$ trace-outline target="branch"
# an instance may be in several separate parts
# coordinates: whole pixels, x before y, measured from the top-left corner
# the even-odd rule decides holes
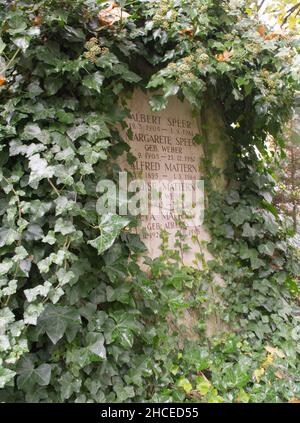
[[[300,2],[298,2],[298,3],[288,10],[286,15],[281,25],[281,28],[286,24],[290,16],[296,11],[297,11],[296,17],[299,13],[300,7]],[[296,10],[299,9],[298,11]]]
[[[265,0],[260,1],[262,2],[257,6],[257,11],[259,12],[264,4],[265,2]]]

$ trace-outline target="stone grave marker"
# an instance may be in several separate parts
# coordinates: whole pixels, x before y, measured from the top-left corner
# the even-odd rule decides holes
[[[195,136],[199,135],[198,119],[192,114],[192,108],[186,101],[182,102],[175,96],[170,98],[166,109],[159,112],[152,112],[149,102],[151,95],[139,90],[135,90],[132,97],[127,103],[127,107],[130,111],[130,116],[126,121],[130,129],[122,130],[122,135],[130,147],[130,153],[137,159],[129,165],[125,154],[120,161],[121,168],[131,173],[133,178],[144,182],[142,198],[148,198],[148,213],[141,217],[141,226],[138,231],[149,252],[149,257],[154,258],[160,255],[161,231],[165,230],[168,235],[168,244],[171,249],[178,248],[176,243],[178,230],[186,238],[183,243],[189,245],[190,251],[181,252],[183,263],[191,265],[195,257],[195,253],[199,251],[199,244],[192,240],[194,234],[201,240],[207,240],[208,236],[202,224],[204,203],[203,188],[203,174],[201,170],[201,161],[204,153],[201,145],[195,142]],[[156,197],[157,204],[153,201]]]

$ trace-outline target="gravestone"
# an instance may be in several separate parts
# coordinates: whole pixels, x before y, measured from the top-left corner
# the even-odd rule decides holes
[[[130,131],[124,129],[121,134],[130,147],[130,153],[137,159],[129,165],[125,156],[120,163],[123,170],[129,171],[134,179],[144,180],[146,191],[143,195],[148,196],[149,204],[148,214],[141,217],[141,224],[138,231],[147,248],[150,257],[154,258],[160,255],[161,237],[161,231],[165,231],[168,236],[168,246],[172,249],[176,248],[179,231],[184,237],[181,243],[189,246],[189,251],[180,251],[184,263],[191,265],[195,258],[195,253],[199,251],[199,245],[196,241],[195,236],[202,240],[208,240],[208,235],[202,224],[204,203],[203,188],[203,173],[201,169],[201,161],[204,156],[203,148],[195,140],[195,136],[199,135],[199,123],[192,112],[192,108],[186,101],[182,102],[175,96],[170,98],[166,109],[159,112],[152,112],[149,102],[151,95],[139,90],[135,90],[127,105],[131,115],[126,120]],[[150,205],[153,195],[151,197],[151,188],[154,195],[160,191],[160,209],[159,214],[153,212]],[[175,204],[181,200],[182,212],[174,213]],[[194,209],[187,213],[185,209],[186,204],[192,205]],[[189,189],[190,200],[187,199]]]
[[[227,186],[226,172],[230,172],[228,165],[231,152],[230,142],[227,136],[219,107],[207,97],[201,112],[198,116],[194,115],[191,105],[187,101],[182,102],[176,97],[169,97],[167,108],[159,112],[152,112],[149,102],[152,94],[136,89],[127,104],[130,114],[126,121],[129,128],[121,130],[121,135],[129,145],[131,154],[135,157],[135,161],[128,161],[128,156],[124,154],[119,162],[121,168],[131,173],[133,178],[143,180],[148,188],[152,181],[202,181],[204,174],[201,163],[207,151],[213,151],[209,158],[211,166],[220,170],[212,181],[214,189],[224,191]],[[176,232],[182,233],[186,236],[185,242],[191,249],[186,252],[181,252],[181,259],[184,264],[201,268],[201,263],[195,257],[196,253],[201,253],[206,261],[213,258],[201,243],[210,239],[209,234],[202,224],[193,219],[183,219],[188,225],[187,229],[182,228],[182,219],[178,219],[172,215],[172,203],[168,212],[161,211],[159,216],[149,213],[142,217],[137,231],[148,249],[147,255],[154,258],[161,254],[160,248],[161,244],[160,234],[163,229],[168,235],[168,247],[173,250],[178,248],[176,241]],[[174,323],[176,328],[181,328],[182,339],[198,339],[196,328],[199,319],[196,310],[185,310],[181,316],[169,315],[168,320],[171,331]],[[207,335],[211,336],[219,331],[226,329],[216,314],[207,320]],[[214,280],[208,288],[214,294],[214,285],[223,285],[223,280],[216,274]],[[172,190],[163,186],[161,195],[167,197],[172,195]],[[200,210],[204,205],[203,196],[199,198]],[[199,145],[194,139],[197,135],[203,140]]]

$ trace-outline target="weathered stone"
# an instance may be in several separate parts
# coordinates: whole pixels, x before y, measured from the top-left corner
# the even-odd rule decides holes
[[[219,169],[219,175],[212,181],[214,189],[225,190],[227,185],[228,158],[230,154],[230,144],[224,130],[224,126],[218,106],[207,99],[200,116],[193,113],[193,109],[186,101],[182,102],[176,97],[170,98],[166,109],[160,112],[153,112],[150,107],[149,102],[151,95],[140,90],[135,90],[132,97],[128,102],[127,106],[130,111],[130,116],[127,120],[128,128],[122,130],[122,135],[130,147],[130,153],[137,159],[129,166],[126,155],[122,157],[119,163],[122,169],[129,171],[135,179],[140,179],[146,182],[148,187],[152,181],[165,181],[202,180],[205,172],[202,162],[204,158],[210,160],[212,166]],[[182,220],[187,223],[186,219],[181,219],[179,223],[170,210],[162,211],[159,216],[154,216],[151,212],[146,216],[142,217],[140,226],[137,230],[148,249],[148,255],[153,259],[161,254],[160,247],[161,243],[160,232],[165,229],[169,236],[168,244],[171,249],[176,249],[176,234],[179,231],[187,237],[184,243],[190,245],[190,252],[181,252],[182,263],[201,268],[201,264],[195,257],[196,253],[202,253],[206,262],[213,258],[201,242],[210,240],[209,233],[202,224],[189,226],[186,230],[182,230]],[[180,332],[181,339],[197,339],[197,330],[198,316],[196,310],[186,310],[182,316],[169,316],[168,320],[170,331],[175,330]],[[216,315],[207,320],[207,335],[210,336],[225,328],[221,323],[220,318]],[[215,275],[213,285],[209,289],[214,293],[214,286],[224,283],[219,276]],[[162,184],[162,195],[168,196],[171,192]],[[197,235],[199,242],[192,241]]]

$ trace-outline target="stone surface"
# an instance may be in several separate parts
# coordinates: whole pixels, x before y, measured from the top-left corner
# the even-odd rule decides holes
[[[171,181],[175,179],[181,180],[185,179],[202,180],[204,173],[201,163],[204,157],[210,162],[211,166],[218,169],[212,183],[214,189],[222,191],[226,190],[228,181],[226,173],[230,173],[230,159],[231,149],[220,110],[220,106],[211,101],[208,94],[200,115],[194,116],[192,112],[192,107],[186,102],[181,102],[177,97],[171,97],[166,109],[158,113],[152,112],[149,103],[151,95],[140,90],[135,90],[132,97],[126,105],[132,115],[126,120],[131,132],[123,128],[122,135],[129,145],[131,154],[136,157],[136,161],[129,165],[126,155],[122,157],[119,163],[122,169],[130,171],[134,178],[140,178],[149,184],[153,180],[164,180]],[[141,225],[137,230],[147,247],[149,256],[154,258],[160,255],[160,231],[165,230],[169,235],[169,248],[176,249],[176,231],[183,232],[169,212],[158,217],[151,214],[141,219]],[[187,237],[185,243],[189,245],[191,251],[181,254],[183,263],[201,268],[201,260],[195,259],[195,253],[201,253],[206,262],[213,258],[205,247],[205,241],[209,241],[210,237],[202,224],[196,224],[185,231]],[[188,309],[181,315],[170,314],[168,318],[170,333],[174,330],[179,331],[183,343],[185,339],[195,340],[199,337],[197,329],[199,318],[197,311]],[[216,312],[206,320],[206,330],[208,338],[226,329],[219,316]],[[214,294],[216,287],[224,284],[221,276],[216,274],[208,288],[217,304],[221,299]],[[200,146],[193,141],[195,135],[200,135],[202,141]],[[193,234],[197,236],[199,243],[192,241]],[[166,189],[165,194],[170,195]]]
[[[149,214],[141,218],[141,226],[138,231],[149,252],[149,256],[153,258],[160,255],[161,231],[165,230],[169,237],[168,242],[170,248],[174,249],[176,244],[176,234],[179,230],[186,237],[183,243],[189,245],[191,251],[187,252],[180,251],[184,264],[192,264],[199,247],[198,243],[192,240],[194,234],[201,240],[208,240],[208,235],[201,222],[203,215],[204,200],[201,183],[195,181],[203,181],[203,173],[201,169],[201,163],[204,153],[202,146],[194,141],[194,137],[200,133],[199,122],[192,112],[191,106],[186,102],[182,102],[176,97],[171,97],[166,109],[160,112],[152,112],[149,103],[150,95],[140,90],[135,90],[133,96],[127,105],[131,115],[126,121],[131,131],[125,128],[122,132],[122,136],[130,146],[130,151],[137,160],[129,165],[125,156],[120,163],[122,168],[129,171],[135,179],[140,179],[146,182],[145,189],[148,193],[150,199],[151,187],[155,187],[153,193],[157,193],[159,189],[155,184],[160,183],[161,192],[160,209],[160,215],[154,214],[149,202]],[[187,197],[187,190],[192,190],[192,196],[193,208],[197,202],[197,207],[187,213],[188,217],[183,213],[175,213],[174,208],[180,199],[184,208],[182,193]],[[186,184],[182,186],[182,181],[191,181]],[[198,218],[191,220],[191,215]],[[178,181],[173,183],[169,186],[170,181]]]

